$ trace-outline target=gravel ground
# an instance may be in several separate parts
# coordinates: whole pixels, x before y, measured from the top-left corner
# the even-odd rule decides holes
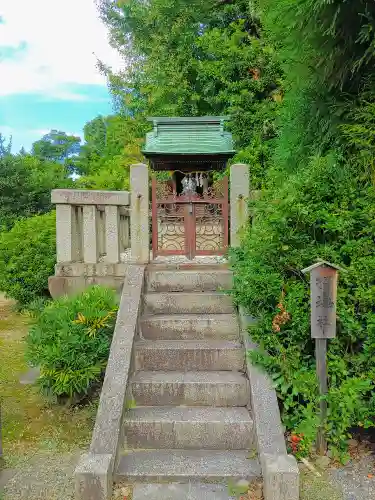
[[[83,450],[77,450],[73,452],[58,454],[51,452],[39,452],[26,460],[12,471],[0,472],[0,500],[74,500],[74,487],[72,475],[75,467]],[[375,494],[374,461],[374,456],[367,456],[344,467],[327,471],[329,482],[325,477],[318,478],[302,468],[301,473],[301,500],[375,500]],[[114,500],[128,495],[129,500],[132,498],[130,489],[123,485],[114,488]],[[5,482],[4,496],[1,497],[2,478]]]
[[[80,456],[84,452],[81,450],[77,450],[73,452],[56,454],[56,452],[39,452],[31,457],[25,459],[14,471],[14,475],[5,483],[3,500],[74,500],[74,492],[73,473]]]
[[[375,500],[375,455],[370,455],[361,458],[359,461],[355,461],[350,463],[344,467],[336,469],[331,469],[329,473],[333,483],[342,491],[343,500]]]

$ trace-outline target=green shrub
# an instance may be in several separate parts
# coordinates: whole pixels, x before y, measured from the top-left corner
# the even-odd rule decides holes
[[[26,305],[26,307],[22,307],[22,305],[19,309],[24,315],[29,317],[35,320],[44,310],[46,306],[52,302],[52,298],[48,297],[39,297]]]
[[[116,293],[110,289],[95,286],[74,297],[64,297],[52,302],[45,307],[30,330],[27,337],[27,357],[32,365],[41,367],[40,386],[44,392],[59,399],[63,398],[76,399],[88,394],[93,387],[100,381],[105,370],[115,323],[118,304]]]
[[[55,212],[23,219],[15,223],[10,231],[0,233],[0,290],[4,292],[10,297],[16,300],[23,306],[41,297],[48,297],[48,277],[54,274],[54,267],[56,260]]]
[[[248,311],[259,318],[259,323],[251,332],[253,339],[261,345],[264,352],[254,354],[253,360],[264,367],[273,378],[281,404],[283,421],[289,431],[304,435],[304,451],[310,449],[316,434],[319,399],[315,368],[314,342],[310,338],[309,278],[302,275],[301,270],[320,258],[342,265],[348,270],[340,275],[338,299],[338,321],[337,338],[329,342],[328,352],[329,392],[328,398],[329,412],[326,429],[331,449],[339,457],[344,458],[347,440],[352,427],[370,427],[375,425],[375,366],[373,361],[375,357],[375,255],[373,249],[375,234],[375,190],[370,186],[365,186],[346,163],[332,155],[314,159],[281,186],[276,187],[255,204],[256,219],[253,227],[249,228],[240,250],[233,255],[235,274],[235,297]]]
[[[346,459],[347,442],[353,428],[375,426],[375,254],[374,127],[375,84],[373,79],[375,6],[365,0],[354,3],[337,0],[257,0],[266,36],[275,44],[285,73],[285,97],[279,111],[278,134],[272,161],[265,180],[266,191],[252,208],[255,214],[254,225],[248,228],[241,248],[233,255],[235,271],[235,297],[248,311],[259,318],[258,325],[251,330],[252,336],[263,348],[252,356],[254,361],[264,367],[274,380],[286,429],[303,438],[295,451],[299,455],[310,452],[315,437],[318,423],[319,394],[316,376],[314,344],[310,337],[310,304],[309,279],[300,271],[320,258],[342,265],[348,271],[340,275],[337,306],[337,338],[328,342],[328,371],[329,375],[328,416],[325,428],[331,451],[340,459]]]

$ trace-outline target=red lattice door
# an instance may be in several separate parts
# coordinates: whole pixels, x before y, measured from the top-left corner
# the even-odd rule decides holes
[[[193,186],[188,185],[192,178],[190,174],[190,181],[186,181],[187,177],[185,177],[185,189],[177,195],[176,186],[169,180],[160,180],[153,176],[152,185],[152,246],[154,258],[160,255],[184,255],[191,259],[200,255],[223,255],[228,250],[228,181],[227,177],[213,183],[211,187],[206,187],[200,195]]]

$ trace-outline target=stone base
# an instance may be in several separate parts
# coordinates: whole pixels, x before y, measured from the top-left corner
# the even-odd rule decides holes
[[[199,499],[210,500],[229,500],[234,498],[228,496],[228,488],[226,485],[198,483],[196,484],[192,483],[184,484],[175,483],[169,484],[143,484],[137,483],[134,488],[133,497],[134,500],[154,499],[152,500],[195,500]]]
[[[123,285],[124,277],[109,276],[103,277],[90,277],[86,276],[77,277],[73,277],[51,276],[48,281],[49,291],[53,299],[55,299],[65,295],[71,296],[83,291],[88,287],[94,285],[99,285],[114,289],[119,292],[120,292]]]
[[[126,275],[129,263],[108,264],[104,263],[93,264],[75,263],[67,263],[65,264],[57,264],[55,267],[55,276],[49,277],[49,290],[52,297],[57,298],[66,295],[73,295],[82,291],[88,287],[94,285],[99,285],[115,289],[120,292]]]
[[[113,482],[112,484],[113,459],[111,455],[99,455],[90,453],[83,456],[75,471],[75,496],[76,500],[108,500],[111,498]]]
[[[286,455],[278,455],[264,454],[261,458],[263,476],[264,480],[264,496],[265,500],[299,500],[299,469],[295,457]]]
[[[102,262],[104,263],[91,264],[79,263],[60,263],[55,265],[55,276],[60,277],[124,277],[128,268],[129,262],[125,263],[110,264]]]

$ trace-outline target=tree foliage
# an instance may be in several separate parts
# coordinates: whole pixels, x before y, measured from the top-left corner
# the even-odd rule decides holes
[[[47,134],[46,134],[39,140],[33,143],[31,154],[41,159],[59,162],[63,162],[80,153],[80,144],[81,140],[79,136],[69,135],[65,132],[57,130],[52,130]]]
[[[12,139],[10,138],[7,142],[7,140],[0,132],[0,158],[7,156],[11,154],[12,144]]]
[[[129,189],[129,173],[131,164],[140,162],[142,158],[140,150],[145,131],[144,125],[137,120],[119,115],[99,116],[86,124],[84,130],[84,138],[85,142],[81,149],[80,155],[76,163],[77,169],[83,176],[77,184],[82,187],[98,189]]]
[[[127,57],[128,68],[125,73],[118,75],[110,74],[111,86],[120,113],[132,115],[136,121],[142,122],[146,116],[174,116],[231,115],[229,125],[240,153],[234,161],[250,161],[253,167],[253,183],[261,185],[268,162],[272,140],[275,136],[274,121],[281,95],[282,80],[280,67],[273,49],[261,40],[259,20],[246,0],[224,3],[215,1],[159,0],[152,2],[141,2],[134,0],[119,2],[104,0],[100,3],[102,15],[110,30],[113,44]]]
[[[51,190],[55,188],[72,186],[72,182],[68,178],[68,173],[64,166],[50,161],[45,161],[30,155],[13,155],[9,154],[0,158],[0,230],[10,228],[15,221],[20,218],[45,213],[51,210]]]

